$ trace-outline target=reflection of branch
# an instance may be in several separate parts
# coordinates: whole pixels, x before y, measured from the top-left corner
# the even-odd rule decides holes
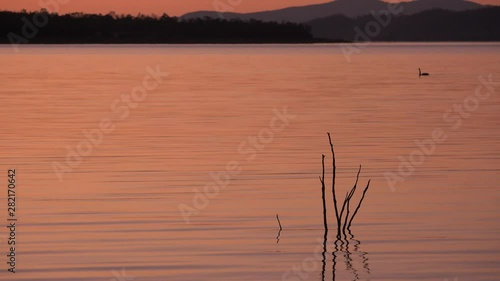
[[[346,239],[346,244],[345,255],[346,261],[345,259],[347,269],[352,271],[352,272],[354,276],[354,280],[359,280],[359,274],[354,265],[354,261],[351,257],[351,253],[349,250],[349,241],[350,240]]]
[[[369,262],[367,255],[369,253],[361,251],[360,253],[363,260],[362,263],[363,261],[363,266],[368,274],[372,273],[370,271],[368,260]]]
[[[333,245],[329,245],[334,247],[332,250],[332,281],[335,281],[337,272],[337,259],[340,252],[342,252],[345,259],[344,261],[347,270],[351,272],[353,276],[353,281],[361,280],[362,276],[361,270],[360,272],[360,267],[356,267],[356,265],[361,266],[360,261],[356,258],[355,260],[352,254],[354,253],[356,255],[354,257],[360,257],[362,260],[363,267],[368,275],[370,275],[370,271],[367,257],[368,253],[359,251],[359,247],[361,243],[359,240],[354,239],[354,236],[349,229],[344,235],[345,239],[336,239]],[[323,281],[325,280],[325,271],[326,263],[325,254],[327,249],[326,242],[327,238],[325,235],[323,242],[323,258],[322,271],[321,275]],[[347,232],[350,235],[347,238]],[[351,250],[352,246],[354,248],[352,252]],[[350,243],[351,240],[354,243]],[[327,248],[332,249],[330,247]]]
[[[335,242],[335,251],[332,252],[332,263],[333,261],[332,269],[332,281],[335,281],[336,277],[336,263],[337,265],[336,258],[336,254],[339,250],[337,242],[340,240],[338,238]]]
[[[370,180],[363,192],[363,193],[358,205],[349,220],[350,210],[350,202],[356,190],[361,170],[361,164],[357,174],[355,183],[351,190],[347,192],[340,212],[338,207],[335,189],[336,169],[336,165],[334,149],[330,133],[328,133],[329,142],[332,156],[332,187],[333,203],[335,210],[335,216],[337,224],[337,238],[334,243],[335,249],[332,253],[332,280],[335,281],[336,276],[337,254],[339,251],[339,245],[340,243],[340,252],[346,244],[345,252],[345,262],[348,270],[352,271],[355,280],[360,280],[359,272],[354,265],[355,263],[351,256],[351,253],[349,249],[349,239],[346,234],[346,228],[351,236],[350,239],[356,241],[350,231],[350,227],[355,216],[358,212],[363,201],[370,184]],[[323,215],[324,232],[322,262],[322,281],[325,281],[326,267],[326,258],[328,231],[327,212],[325,193],[325,155],[322,155],[322,173],[319,178],[321,183]],[[365,252],[361,256],[363,260],[363,266],[369,274],[368,259]],[[358,244],[354,244],[356,254],[360,243],[358,240]],[[345,210],[346,212],[345,220],[342,229],[342,221]],[[277,219],[281,230],[281,225],[277,214]],[[341,236],[341,230],[344,235],[344,240]],[[279,243],[279,232],[277,239]]]
[[[323,211],[324,233],[323,245],[322,262],[322,281],[326,280],[325,279],[326,263],[327,239],[328,234],[327,213],[326,205],[325,188],[325,184],[324,180],[325,176],[325,167],[324,163],[325,155],[322,155],[322,177],[321,175],[320,180],[322,187],[322,197]]]
[[[281,231],[282,231],[282,227],[280,222],[278,214],[276,214],[276,216],[279,226],[279,230],[278,234],[276,238],[277,239],[277,243],[279,243],[279,239]]]
[[[325,281],[326,265],[326,261],[327,243],[327,231],[325,228],[325,232],[323,242],[322,262],[322,272],[321,277],[322,275],[322,281]]]
[[[360,250],[361,241],[357,240],[351,232],[349,228],[348,232],[350,236],[350,239],[355,242],[354,245],[354,251],[356,254],[357,252],[360,258],[361,256],[363,267],[368,275],[369,274],[371,273],[370,270],[368,260],[369,262],[368,256],[367,258],[368,253]]]

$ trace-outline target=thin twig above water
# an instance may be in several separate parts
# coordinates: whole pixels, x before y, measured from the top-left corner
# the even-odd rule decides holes
[[[279,216],[277,213],[276,216],[279,226],[279,229],[278,234],[276,238],[277,239],[277,243],[279,243],[279,239],[281,231],[282,231],[282,227],[280,221]]]
[[[367,184],[367,185],[364,190],[361,198],[358,205],[353,214],[347,226],[347,228],[351,228],[350,227],[355,216],[359,210],[364,199],[367,191],[369,188],[371,180],[369,180]]]
[[[329,143],[330,145],[332,157],[332,193],[334,206],[337,223],[337,230],[338,230],[337,234],[337,238],[340,238],[341,218],[340,219],[337,203],[336,193],[335,190],[336,170],[336,162],[333,144],[332,142],[330,133],[328,132]]]

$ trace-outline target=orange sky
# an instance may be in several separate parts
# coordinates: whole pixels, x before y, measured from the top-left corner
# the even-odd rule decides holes
[[[256,11],[280,8],[284,7],[329,2],[325,0],[230,0],[52,0],[60,3],[69,2],[66,4],[61,4],[58,12],[63,13],[81,11],[95,13],[106,13],[113,10],[117,13],[125,13],[136,14],[140,12],[144,14],[150,14],[154,13],[159,15],[165,12],[170,15],[181,15],[187,12],[201,10],[215,10],[214,3],[218,1],[225,3],[241,3],[234,7],[234,12],[243,12]],[[39,10],[40,8],[39,0],[0,0],[0,10],[12,10],[17,11],[22,9],[33,10]],[[476,0],[475,2],[490,4],[500,5],[500,0]],[[51,2],[49,1],[40,1],[41,2]]]

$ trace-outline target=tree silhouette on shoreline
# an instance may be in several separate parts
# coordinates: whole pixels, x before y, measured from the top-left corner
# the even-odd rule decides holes
[[[182,19],[164,14],[160,16],[138,14],[137,16],[125,15],[117,15],[111,12],[105,15],[97,14],[74,13],[61,15],[43,10],[39,12],[0,12],[0,33],[5,36],[0,36],[0,43],[12,43],[12,41],[20,41],[15,43],[165,43],[280,43],[313,42],[313,38],[309,27],[303,24],[289,23],[265,22],[254,20],[243,21],[206,18],[200,19]],[[43,26],[35,26],[35,17],[48,19]],[[22,34],[31,29],[36,29],[36,36]],[[26,27],[28,21],[30,26]]]

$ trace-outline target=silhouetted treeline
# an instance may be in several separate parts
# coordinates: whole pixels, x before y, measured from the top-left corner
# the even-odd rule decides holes
[[[138,16],[109,14],[105,15],[75,13],[64,15],[60,15],[43,11],[37,13],[17,12],[10,12],[2,11],[0,15],[0,43],[48,43],[276,43],[309,42],[313,41],[309,26],[292,23],[281,23],[271,22],[213,19],[208,18],[185,20],[165,15],[159,17],[139,15]]]
[[[364,41],[362,32],[371,41],[500,41],[500,7],[491,7],[458,12],[442,10],[431,10],[411,15],[392,16],[392,18],[386,26],[378,23],[372,15],[368,15],[356,18],[350,18],[340,15],[336,15],[320,19],[314,20],[308,23],[311,26],[314,37],[322,38],[337,39],[349,41],[356,41],[360,42]],[[371,31],[366,31],[367,24],[371,22]],[[380,32],[375,28],[373,22],[376,22],[380,28]]]

